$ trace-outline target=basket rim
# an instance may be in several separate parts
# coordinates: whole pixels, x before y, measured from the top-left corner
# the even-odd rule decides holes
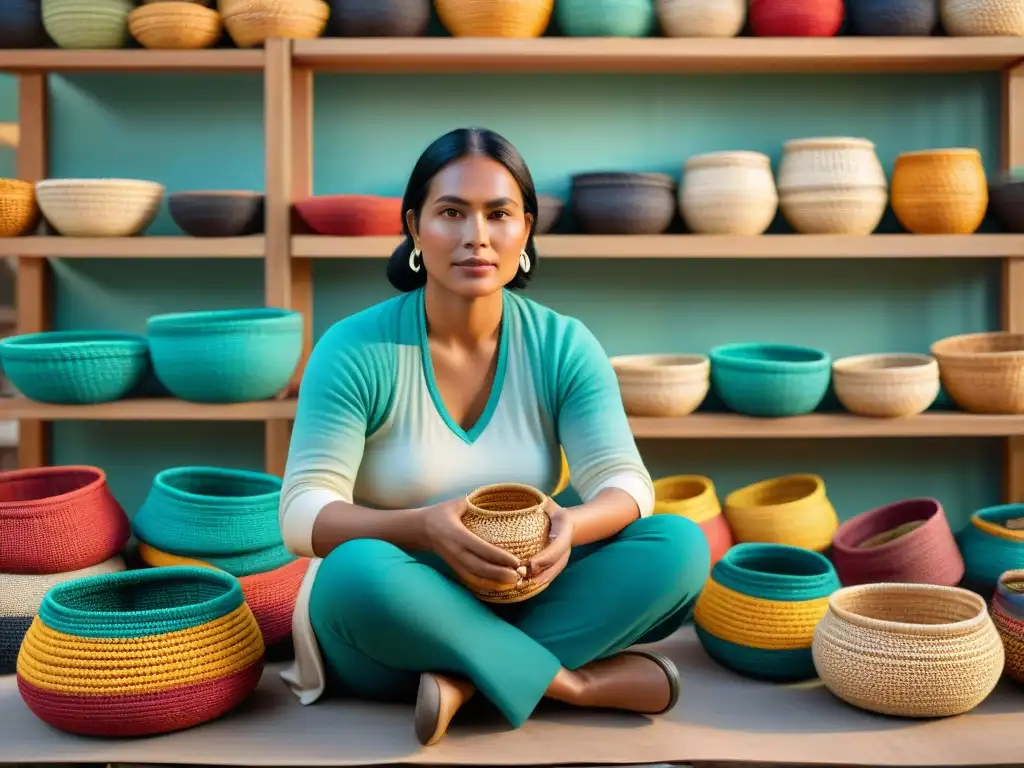
[[[926,534],[926,530],[935,520],[945,516],[944,509],[940,501],[931,497],[913,497],[888,503],[864,512],[842,523],[838,528],[833,538],[832,546],[834,551],[854,557],[861,556],[872,556],[886,552],[898,545],[905,546],[907,542]],[[894,509],[912,505],[919,506],[923,509],[927,504],[931,509],[924,517],[916,517],[906,522],[921,520],[923,524],[913,530],[883,544],[866,549],[859,549],[859,545],[874,535],[883,531],[873,531],[855,541],[847,541],[842,538],[844,532],[884,515]]]
[[[108,186],[114,185],[119,186],[132,186],[153,191],[165,189],[165,185],[159,182],[149,180],[108,177],[99,177],[95,178],[56,178],[46,179],[35,182],[36,190],[73,186],[81,187]]]
[[[988,528],[996,526],[1012,517],[1024,517],[1024,503],[1009,503],[985,507],[975,511],[971,516],[970,523],[984,534],[991,536],[995,535],[1002,539],[1024,543],[1024,530],[1017,530],[1006,528],[995,534]]]
[[[293,320],[302,315],[294,310],[275,307],[252,307],[246,308],[165,313],[150,316],[147,320],[147,331],[152,332],[171,332],[176,333],[215,332],[219,330],[228,330],[243,323],[248,326],[273,325],[285,320]]]
[[[835,360],[832,365],[833,373],[840,376],[874,377],[879,376],[903,378],[906,373],[915,375],[932,374],[938,378],[938,362],[934,356],[920,353],[868,353],[843,357]],[[874,368],[860,368],[861,363],[879,362],[884,367]],[[889,367],[883,364],[905,360],[908,364]]]
[[[739,342],[719,345],[711,349],[708,354],[712,366],[737,367],[759,370],[775,370],[816,371],[831,365],[831,357],[826,351],[809,346],[794,344],[767,342]],[[756,349],[765,350],[769,352],[780,351],[802,354],[812,358],[808,360],[763,360],[740,356],[735,353]]]
[[[889,633],[909,634],[923,636],[936,636],[969,630],[982,625],[989,619],[988,606],[984,598],[968,589],[921,583],[870,583],[866,584],[842,587],[829,596],[829,611],[842,621],[866,629]],[[959,621],[940,624],[922,624],[880,619],[864,616],[842,606],[842,602],[850,596],[871,592],[878,593],[905,594],[915,593],[924,596],[957,595],[975,608],[974,616]]]
[[[792,584],[803,584],[829,577],[836,577],[833,563],[823,554],[803,547],[772,542],[741,542],[731,547],[713,567],[722,570],[733,570],[754,576],[762,575],[777,583]],[[790,561],[812,563],[819,568],[818,572],[810,574],[796,574],[760,571],[749,567],[750,560],[772,554],[785,555]]]
[[[533,511],[538,508],[545,509],[549,497],[538,489],[532,486],[522,483],[508,482],[506,483],[498,483],[481,486],[466,495],[465,499],[470,512],[481,517],[499,518],[513,516]],[[479,494],[504,489],[521,492],[536,498],[536,503],[522,509],[506,511],[493,511],[480,508],[473,502],[473,498]]]
[[[67,330],[65,331],[48,331],[11,336],[0,340],[0,351],[21,350],[29,349],[46,351],[64,349],[70,346],[86,348],[104,346],[139,348],[140,354],[148,351],[148,341],[144,335],[127,332],[100,330]]]
[[[35,507],[52,504],[57,501],[66,502],[93,492],[107,483],[107,477],[105,471],[99,467],[90,465],[59,465],[53,466],[13,470],[0,473],[0,487],[6,483],[30,479],[80,473],[94,476],[91,481],[80,487],[64,493],[39,499],[12,501],[0,501],[0,512],[17,508]]]
[[[240,469],[199,465],[168,468],[158,472],[153,481],[153,485],[163,493],[185,501],[268,501],[281,493],[282,483],[281,479],[267,473]],[[265,482],[268,486],[275,485],[275,489],[265,493],[240,496],[228,496],[194,493],[170,484],[173,480],[183,476],[194,477],[198,475],[215,479]]]
[[[638,353],[611,356],[609,362],[616,374],[653,374],[661,372],[696,374],[710,373],[710,360],[708,356],[700,353]]]
[[[681,502],[693,502],[715,494],[715,488],[713,480],[707,476],[695,474],[678,474],[661,477],[653,481],[656,502],[666,504],[673,504]],[[701,487],[700,491],[694,495],[684,496],[658,497],[659,489],[671,488],[688,483]]]
[[[956,359],[977,359],[1010,358],[1017,356],[1024,355],[1024,333],[1017,333],[1006,331],[988,331],[975,333],[959,334],[943,338],[933,343],[930,348],[931,354],[937,358]],[[944,351],[943,347],[956,342],[979,340],[984,338],[997,339],[1002,338],[1019,340],[1022,348],[1018,350],[1013,350],[993,352],[986,352]]]
[[[893,162],[899,162],[901,158],[915,158],[932,156],[980,157],[980,152],[977,148],[963,147],[952,147],[948,148],[937,148],[917,150],[903,152],[898,154]]]
[[[809,500],[825,497],[825,486],[824,479],[819,475],[811,473],[796,473],[761,480],[731,491],[727,496],[724,502],[724,507],[736,510],[744,510],[756,506],[760,507],[764,505],[754,505],[749,503],[737,503],[737,500],[743,502],[746,496],[750,495],[763,488],[778,484],[796,482],[810,482],[814,488],[807,494],[797,499],[780,504],[768,505],[780,512],[792,508],[792,505],[802,504]]]
[[[844,136],[811,136],[813,137],[792,138],[783,143],[784,152],[796,149],[819,148],[857,148],[874,150],[876,146],[874,142],[864,137]]]
[[[684,163],[684,170],[692,170],[696,168],[717,167],[731,160],[743,161],[758,166],[767,166],[770,170],[771,159],[767,154],[753,150],[718,150],[690,156]]]

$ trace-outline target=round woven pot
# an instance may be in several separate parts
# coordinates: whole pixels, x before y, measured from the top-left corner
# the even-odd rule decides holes
[[[42,21],[46,31],[58,47],[66,49],[112,49],[123,48],[129,41],[127,18],[134,5],[133,0],[41,0]]]
[[[990,209],[1002,229],[1009,233],[1024,233],[1024,179],[1020,178],[1022,169],[1015,169],[1012,174],[990,181],[989,186]]]
[[[41,0],[4,0],[0,14],[0,49],[29,49],[46,47],[47,37],[42,21]]]
[[[1024,570],[1012,570],[1002,574],[997,584],[990,608],[990,614],[1003,643],[1005,658],[1004,671],[1007,676],[1019,683],[1024,683]]]
[[[901,418],[914,416],[924,412],[934,403],[940,391],[939,363],[932,356],[913,354],[873,354],[847,357],[834,361],[832,368],[832,385],[837,398],[848,411],[861,416],[881,418]]]
[[[964,563],[942,506],[935,498],[912,498],[886,505],[860,514],[839,526],[833,539],[832,559],[844,586],[886,582],[919,583],[956,586],[964,575]]]
[[[683,182],[679,189],[679,209],[689,230],[698,234],[759,235],[765,232],[775,217],[778,206],[778,196],[769,157],[763,153],[740,151],[708,153],[691,157],[685,164]]]
[[[724,514],[737,542],[765,542],[801,547],[821,553],[829,548],[838,525],[838,519],[834,507],[827,497],[823,478],[812,474],[794,474],[761,481],[733,491],[725,499]]]
[[[555,14],[560,28],[565,35],[573,37],[646,37],[653,31],[656,19],[653,0],[558,0],[555,9]]]
[[[895,159],[891,184],[891,206],[900,224],[908,231],[915,234],[973,234],[981,224],[988,207],[988,186],[980,152],[974,148],[929,150],[903,153]]]
[[[543,493],[529,486],[513,483],[505,483],[481,487],[467,496],[468,509],[462,517],[463,524],[476,535],[524,560],[542,551],[549,543],[550,520],[545,509],[547,498]],[[495,603],[511,603],[523,601],[540,593],[547,585],[539,586],[524,582],[524,586],[515,585],[505,589],[482,589],[470,584],[466,584],[482,601]]]
[[[139,44],[148,49],[183,50],[205,49],[211,47],[219,41],[224,31],[220,13],[201,4],[183,1],[179,2],[162,2],[139,6],[130,13],[127,20],[130,33]]]
[[[698,638],[708,655],[722,665],[749,677],[782,681],[794,681],[815,677],[811,648],[815,626],[827,610],[827,598],[840,584],[832,565],[824,556],[801,548],[782,545],[745,543],[734,546],[714,567],[695,605],[694,618]]]
[[[697,409],[704,400],[710,387],[710,363],[707,357],[702,355],[625,355],[612,357],[610,361],[617,378],[625,410],[629,415],[643,417],[678,417],[688,415]]]
[[[253,191],[232,190],[228,191],[187,191],[168,194],[168,205],[169,211],[176,224],[188,235],[196,237],[231,237],[258,234],[264,231],[265,194]]]
[[[116,556],[97,565],[64,573],[46,574],[11,574],[0,571],[0,676],[15,674],[17,657],[25,634],[31,625],[47,592],[52,588],[62,583],[90,576],[125,571],[126,565],[121,556]]]
[[[454,37],[536,38],[544,34],[549,24],[554,6],[554,0],[435,0],[434,5],[441,24]]]
[[[924,584],[868,584],[842,588],[830,597],[828,610],[815,631],[813,646],[814,663],[821,681],[835,696],[858,708],[888,715],[924,718],[954,716],[972,710],[993,691],[1003,671],[1004,649],[982,598],[966,589]]]
[[[745,25],[747,10],[747,0],[657,0],[656,11],[660,27],[666,37],[701,37],[728,38],[737,36]]]
[[[232,40],[238,48],[261,47],[271,36],[294,39],[314,39],[320,36],[326,27],[330,12],[329,5],[321,0],[218,0],[218,9],[222,17],[224,26]]]
[[[709,478],[696,475],[677,475],[660,478],[653,483],[655,494],[654,514],[673,514],[682,516],[698,524],[703,532],[708,542],[710,554],[710,565],[714,566],[734,544],[731,531],[723,515],[713,482]]]
[[[968,524],[957,534],[957,540],[965,565],[965,573],[961,585],[975,591],[987,598],[992,594],[1002,574],[1008,571],[1024,569],[1024,504],[1007,504],[980,509],[971,516]]]
[[[1012,415],[1024,413],[1024,335],[1005,332],[988,332],[953,336],[936,341],[929,350],[938,361],[942,386],[958,407],[971,413]]]
[[[846,0],[846,13],[850,27],[855,34],[861,36],[931,36],[938,22],[938,0]]]
[[[991,36],[1024,37],[1024,5],[1014,0],[940,0],[940,9],[943,26],[948,35],[970,37]]]
[[[340,194],[315,196],[294,202],[294,208],[299,216],[315,233],[330,236],[378,236],[403,234],[402,198],[371,195]]]
[[[676,181],[667,174],[647,173],[609,172],[580,174],[573,177],[570,205],[577,228],[585,234],[625,235],[658,234],[664,233],[670,225],[677,209]]]
[[[130,538],[130,523],[124,511],[109,489],[105,473],[97,467],[72,465],[17,470],[0,473],[0,568],[0,573],[17,574],[43,574],[64,573],[94,566],[117,555]]]
[[[11,179],[0,179],[0,237],[14,237],[29,233],[38,225],[40,214],[35,195],[35,183]]]
[[[819,406],[828,391],[831,375],[831,358],[826,352],[808,347],[782,344],[741,343],[717,346],[710,351],[712,385],[720,399],[730,410],[749,416],[777,418],[800,415],[812,412]]]
[[[328,36],[351,37],[416,37],[425,34],[430,20],[431,6],[430,0],[329,0],[330,14],[327,32]]]
[[[837,35],[841,27],[844,16],[843,0],[750,0],[749,15],[750,28],[752,35],[760,37],[831,37]]]
[[[158,213],[165,191],[164,185],[152,181],[124,179],[47,179],[36,183],[36,197],[42,213],[50,225],[62,235],[70,237],[128,237],[143,233]]]
[[[226,573],[204,568],[154,568],[91,577],[57,585],[47,593],[25,638],[17,662],[17,681],[20,694],[34,715],[57,729],[83,736],[130,737],[168,733],[208,722],[236,708],[255,688],[263,671],[264,641],[238,581]]]

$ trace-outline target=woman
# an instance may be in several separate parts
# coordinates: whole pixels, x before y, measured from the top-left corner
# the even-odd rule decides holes
[[[441,137],[425,150],[412,172],[403,200],[405,240],[390,257],[387,278],[403,294],[338,322],[318,342],[304,372],[282,494],[281,527],[285,543],[294,554],[313,558],[294,615],[295,665],[283,675],[303,703],[315,702],[329,685],[360,697],[396,700],[416,695],[415,732],[423,745],[442,738],[454,714],[478,689],[517,728],[544,697],[574,705],[660,714],[676,704],[680,682],[672,662],[656,654],[625,649],[670,635],[686,618],[709,570],[709,549],[698,526],[677,516],[651,516],[654,490],[627,423],[614,373],[600,344],[583,325],[507,290],[525,287],[538,262],[532,235],[538,204],[531,176],[522,158],[506,140],[490,131],[461,129]],[[551,493],[559,479],[563,447],[582,505],[566,509],[550,501],[551,537],[548,548],[525,563],[476,537],[460,523],[468,492],[484,484],[518,481]],[[475,598],[462,583],[505,587],[528,580],[551,587],[521,604],[494,607]]]

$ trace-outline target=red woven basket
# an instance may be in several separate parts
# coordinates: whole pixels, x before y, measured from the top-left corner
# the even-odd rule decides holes
[[[844,0],[751,0],[749,10],[750,29],[752,34],[759,37],[831,37],[837,35],[841,27],[844,16]]]
[[[329,236],[381,236],[402,234],[402,199],[369,195],[322,195],[308,198],[294,203],[295,210],[304,222],[316,233]]]
[[[103,470],[90,466],[57,466],[0,473],[0,572],[15,574],[43,574],[62,573],[94,566],[118,554],[130,537],[130,523],[123,509],[110,491]]]
[[[965,566],[942,506],[935,498],[913,498],[900,501],[865,512],[842,524],[837,530],[833,540],[832,559],[843,586],[883,582],[915,583],[956,586],[963,577]],[[882,543],[873,544],[871,539],[882,540],[902,530],[906,531]]]
[[[246,576],[239,579],[245,598],[256,618],[266,645],[270,647],[290,639],[292,628],[292,619],[300,588],[311,561],[307,558],[299,558],[284,566],[268,572]]]

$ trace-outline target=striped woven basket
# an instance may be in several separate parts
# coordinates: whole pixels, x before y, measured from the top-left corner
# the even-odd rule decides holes
[[[685,517],[698,524],[705,535],[709,545],[711,566],[715,565],[734,543],[731,531],[721,509],[713,482],[707,477],[695,475],[677,475],[660,478],[654,482],[655,498],[654,514],[675,514]]]
[[[694,614],[697,636],[708,655],[722,665],[749,677],[781,681],[809,680],[815,676],[811,647],[815,627],[827,610],[829,595],[841,585],[829,559],[820,554],[806,549],[786,545],[746,543],[733,546],[714,567],[696,603]]]
[[[0,573],[0,675],[15,674],[18,653],[24,636],[37,613],[45,595],[52,587],[65,582],[90,576],[124,571],[126,566],[122,557],[116,556],[98,565],[67,573],[35,575]]]
[[[1006,571],[1024,569],[1024,528],[1016,528],[1018,520],[1024,523],[1024,504],[1017,503],[984,508],[974,513],[969,522],[959,534],[957,540],[965,565],[965,573],[961,585],[971,589],[987,599],[991,596],[1000,577]]]
[[[111,493],[103,470],[90,466],[57,466],[0,473],[0,573],[19,574],[59,574],[94,566],[112,558],[122,550],[130,536],[130,524],[121,506]]]
[[[726,497],[724,513],[736,542],[758,542],[784,544],[822,552],[829,548],[838,525],[836,512],[827,496],[823,479],[813,474],[796,474],[764,480],[734,491]]]
[[[263,670],[265,645],[253,614],[245,602],[239,581],[225,573],[207,568],[155,568],[84,578],[58,585],[47,593],[22,645],[17,662],[17,688],[30,710],[49,725],[74,734],[111,737],[132,737],[172,732],[210,721],[234,709],[256,688]]]
[[[992,601],[990,612],[994,623],[1003,643],[1005,658],[1004,670],[1006,675],[1020,683],[1024,683],[1024,570],[1013,570],[1001,575]]]

